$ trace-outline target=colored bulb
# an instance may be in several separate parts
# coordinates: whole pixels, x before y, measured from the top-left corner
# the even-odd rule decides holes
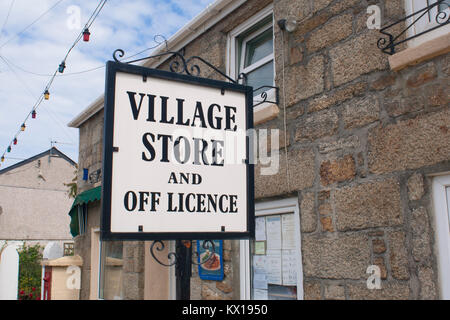
[[[25,131],[26,126],[24,122],[21,127],[21,131]]]
[[[37,114],[35,110],[33,110],[31,116],[32,114],[32,119],[35,119],[36,118],[36,114]]]
[[[48,90],[45,90],[44,95],[45,100],[49,100],[50,94]]]
[[[85,30],[84,28],[83,35],[83,40],[86,42],[88,42],[90,37],[90,33],[88,28],[86,28]]]
[[[14,138],[13,143],[15,145],[17,145],[17,140],[18,139]]]
[[[65,62],[63,61],[59,66],[58,71],[61,73],[63,73],[65,68],[66,68]]]

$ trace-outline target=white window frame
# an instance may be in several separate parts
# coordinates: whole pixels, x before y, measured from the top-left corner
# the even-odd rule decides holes
[[[240,67],[239,70],[244,73],[247,74],[268,63],[271,61],[274,61],[274,51],[270,54],[247,67],[245,67],[245,62],[247,47],[247,43],[258,36],[267,31],[268,29],[273,28],[273,22],[270,22],[243,39],[242,44]]]
[[[448,188],[450,188],[450,174],[439,176],[433,178],[432,188],[434,211],[434,218],[436,234],[436,246],[438,254],[438,267],[439,273],[440,293],[441,299],[450,300],[450,272],[449,274],[450,266],[450,221],[449,223],[450,206],[449,199],[450,195],[447,196]]]
[[[434,27],[438,25],[435,19],[438,12],[437,6],[431,10],[432,22],[427,21],[427,17],[425,15],[413,25],[407,32],[407,36],[410,37],[422,32],[426,30]],[[433,39],[446,34],[450,32],[450,24],[439,28],[415,38],[408,41],[408,47],[414,47]],[[427,0],[405,0],[406,15],[410,15],[422,9],[427,6]],[[422,13],[421,13],[407,20],[407,25],[411,25]],[[450,15],[450,10],[449,8],[444,11],[448,15]],[[435,4],[436,0],[429,0]]]
[[[102,243],[100,236],[100,228],[92,228],[91,231],[91,241],[95,241],[96,238],[98,242],[98,259],[97,274],[95,275],[91,275],[90,280],[91,281],[95,279],[96,281],[96,296],[90,296],[90,299],[93,300],[97,299],[98,300],[104,300],[100,298],[100,283],[101,263]],[[92,250],[92,243],[90,249]],[[91,262],[92,264],[92,260],[91,258]],[[92,269],[91,267],[91,271],[92,273]],[[96,236],[93,235],[95,234]]]
[[[273,16],[273,4],[271,4],[237,27],[230,32],[227,38],[227,64],[226,68],[228,76],[233,79],[237,79],[239,72],[237,55],[239,47],[238,46],[238,37],[251,28],[271,15]],[[271,89],[267,91],[267,101],[274,101],[276,97],[276,89]],[[272,103],[265,102],[255,107],[254,112],[262,110],[268,107],[271,107]],[[275,84],[276,71],[275,64],[274,53],[271,56],[274,62],[274,80],[272,86],[276,85]],[[273,19],[272,22],[262,27],[258,31],[262,32],[266,30],[266,26],[268,27],[273,26]],[[257,34],[252,34],[243,40],[243,47],[245,41],[255,37]],[[254,104],[258,103],[260,100],[257,96],[254,99]],[[265,64],[260,61],[258,61],[259,66]],[[273,39],[275,39],[274,34],[274,27],[273,30]],[[241,57],[241,64],[243,65],[243,60]],[[269,63],[270,59],[264,62]],[[246,50],[242,50],[242,54]],[[248,67],[244,70],[250,69]],[[274,50],[275,52],[275,44],[274,46]],[[245,72],[243,69],[241,72]]]
[[[290,198],[286,199],[266,202],[256,203],[255,206],[255,217],[285,214],[294,214],[295,234],[295,238],[297,245],[296,250],[295,248],[298,267],[297,270],[297,299],[302,301],[304,297],[303,290],[303,268],[301,252],[300,216],[299,211],[298,198]],[[240,299],[245,300],[251,300],[251,273],[250,244],[250,240],[240,240]]]

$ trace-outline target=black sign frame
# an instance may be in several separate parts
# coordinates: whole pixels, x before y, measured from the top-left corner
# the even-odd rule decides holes
[[[120,72],[138,75],[144,78],[150,77],[196,85],[228,91],[244,93],[246,98],[246,130],[253,129],[253,88],[249,86],[187,75],[123,63],[108,61],[106,65],[105,90],[104,113],[103,150],[102,173],[102,190],[100,227],[101,235],[101,240],[134,240],[138,241],[151,240],[176,240],[197,239],[212,240],[241,239],[252,239],[255,235],[254,177],[254,164],[250,163],[250,144],[249,137],[246,138],[246,159],[247,217],[247,230],[243,232],[230,232],[226,231],[210,232],[139,232],[125,233],[111,232],[111,203],[113,155],[115,151],[113,143],[114,131],[114,114],[115,102],[116,74]]]

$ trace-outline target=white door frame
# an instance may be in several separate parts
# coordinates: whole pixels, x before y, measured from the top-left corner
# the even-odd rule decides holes
[[[436,232],[436,244],[438,263],[439,277],[440,295],[441,299],[450,300],[450,272],[449,274],[450,266],[450,222],[449,224],[450,205],[448,197],[446,193],[447,192],[446,188],[450,186],[450,175],[446,175],[444,176],[438,176],[433,178],[432,188],[434,211],[434,225]]]
[[[290,198],[288,199],[256,203],[255,206],[255,217],[266,215],[293,213],[294,215],[295,231],[296,243],[298,244],[296,247],[296,253],[298,265],[297,272],[297,296],[298,300],[303,300],[303,274],[301,248],[300,221],[298,198]],[[240,240],[240,300],[249,300],[251,297],[251,276],[250,249],[249,240]]]

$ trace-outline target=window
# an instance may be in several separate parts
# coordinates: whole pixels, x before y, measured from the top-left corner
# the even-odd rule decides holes
[[[408,36],[413,36],[438,26],[437,18],[441,23],[447,19],[450,13],[450,0],[443,0],[441,3],[434,7],[421,18],[422,12],[409,19],[408,25],[412,25],[408,32]],[[450,25],[441,27],[429,32],[409,41],[410,46],[415,46],[432,39],[448,33],[450,30]],[[419,11],[431,5],[436,4],[439,0],[406,0],[406,13],[409,15]]]
[[[77,206],[78,214],[78,221],[79,231],[79,235],[82,235],[86,233],[87,221],[87,212],[88,207],[86,203]]]
[[[101,252],[101,263],[99,297],[106,300],[121,300],[123,297],[123,290],[122,286],[123,280],[123,241],[102,241],[100,250]]]
[[[65,243],[63,244],[64,248],[64,256],[73,256],[74,254],[74,243]]]
[[[239,74],[245,73],[247,77],[247,85],[251,86],[255,89],[265,86],[274,86],[275,73],[274,54],[274,49],[273,10],[273,6],[270,5],[248,20],[230,32],[228,39],[228,63],[227,72],[230,77],[234,79],[238,78]],[[258,90],[254,92],[254,100],[255,104],[259,101],[261,101],[260,94],[264,91],[268,93],[267,101],[274,101],[275,94],[275,90],[266,90]]]
[[[436,242],[438,253],[438,259],[439,279],[441,291],[441,299],[450,300],[450,275],[448,271],[450,268],[450,175],[445,176],[439,176],[434,178],[432,187],[435,218]]]
[[[302,268],[300,241],[300,226],[298,206],[298,199],[293,198],[277,201],[267,202],[256,204],[256,231],[255,240],[241,240],[241,299],[267,300],[292,300],[303,299]]]
[[[239,73],[245,73],[247,77],[247,84],[255,89],[259,88],[266,85],[273,86],[274,80],[273,27],[271,21],[269,24],[263,26],[259,29],[239,41],[241,54],[240,56]],[[254,96],[258,95],[264,90],[254,91]]]

